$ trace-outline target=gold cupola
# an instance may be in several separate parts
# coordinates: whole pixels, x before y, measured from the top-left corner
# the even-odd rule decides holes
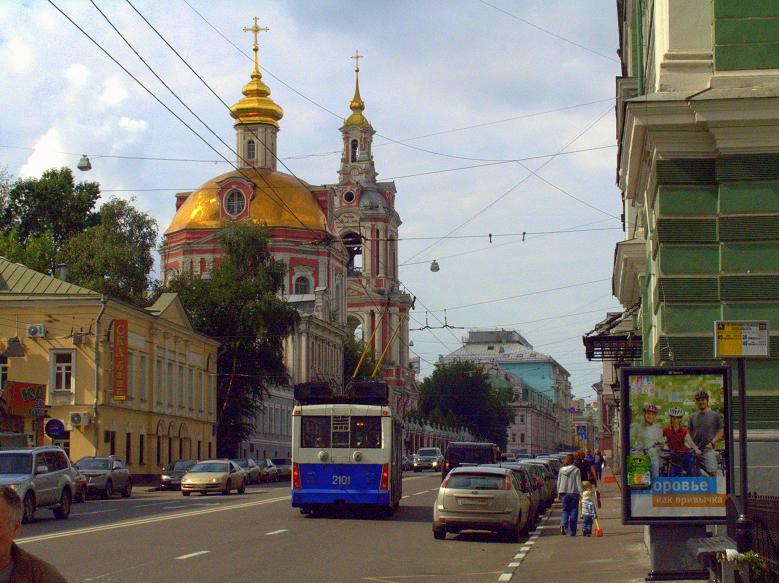
[[[263,82],[258,63],[258,32],[268,32],[268,27],[258,27],[258,17],[254,17],[254,25],[250,27],[243,27],[244,32],[254,32],[254,43],[253,47],[254,57],[254,64],[250,81],[244,87],[242,91],[244,97],[230,108],[231,115],[235,120],[234,126],[249,124],[268,124],[279,128],[278,122],[284,115],[283,109],[269,97],[271,92],[268,86]]]
[[[362,57],[357,50],[351,58],[355,59],[355,67],[356,81],[354,97],[350,103],[351,114],[345,121],[345,126],[354,125],[362,127],[370,127],[370,124],[363,114],[365,108],[365,104],[361,98],[359,90],[359,59],[364,57]]]

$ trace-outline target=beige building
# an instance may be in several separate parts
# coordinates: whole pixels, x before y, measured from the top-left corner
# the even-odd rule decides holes
[[[163,294],[156,303],[144,310],[0,258],[0,385],[3,389],[0,416],[0,431],[27,432],[31,443],[61,445],[75,462],[82,456],[114,454],[128,465],[136,479],[158,477],[163,465],[180,458],[203,458],[216,454],[214,425],[216,417],[216,341],[194,332],[176,294]]]

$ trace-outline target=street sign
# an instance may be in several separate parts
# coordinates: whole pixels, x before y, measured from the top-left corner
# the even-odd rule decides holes
[[[575,407],[571,407],[568,409],[568,413],[570,414],[574,414],[576,412],[576,408]]]
[[[53,439],[57,439],[65,436],[65,432],[66,433],[64,424],[61,420],[57,419],[51,419],[45,423],[45,431],[46,435]]]
[[[769,332],[768,321],[714,321],[714,358],[769,357]]]

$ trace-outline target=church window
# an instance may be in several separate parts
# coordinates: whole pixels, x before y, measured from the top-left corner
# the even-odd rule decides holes
[[[345,202],[349,203],[353,202],[355,198],[355,194],[351,191],[349,191],[345,193],[343,199],[344,197]]]
[[[348,272],[350,276],[361,272],[363,267],[362,244],[360,235],[354,232],[349,232],[342,235],[342,240],[346,248],[348,255]]]
[[[358,144],[358,140],[354,139],[355,140],[352,140],[350,145],[351,147],[351,155],[350,159],[351,163],[353,163],[357,162]]]
[[[238,215],[245,209],[246,201],[242,192],[238,190],[230,190],[225,197],[225,209],[228,214],[232,216]]]
[[[306,294],[310,293],[309,279],[304,276],[300,276],[295,279],[294,286],[294,294]]]
[[[254,140],[250,139],[247,143],[247,156],[246,156],[248,160],[254,160],[256,155],[256,149]]]

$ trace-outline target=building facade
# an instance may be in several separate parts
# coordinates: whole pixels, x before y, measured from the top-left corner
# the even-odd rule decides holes
[[[768,320],[770,332],[770,358],[746,362],[750,464],[763,466],[759,472],[750,472],[750,489],[762,494],[777,494],[776,446],[779,439],[779,197],[779,6],[776,2],[655,0],[647,2],[619,2],[622,76],[617,79],[618,184],[623,196],[625,239],[616,246],[613,279],[613,292],[625,308],[639,306],[632,320],[632,338],[640,337],[640,354],[628,361],[645,365],[713,365],[713,329],[715,320]]]
[[[40,273],[0,258],[0,378],[3,388],[1,430],[30,433],[30,443],[61,445],[74,462],[84,456],[113,454],[126,463],[136,480],[156,480],[164,466],[175,459],[206,457],[217,453],[213,428],[216,417],[215,370],[217,342],[194,332],[176,295],[164,293],[152,307],[142,309]]]

